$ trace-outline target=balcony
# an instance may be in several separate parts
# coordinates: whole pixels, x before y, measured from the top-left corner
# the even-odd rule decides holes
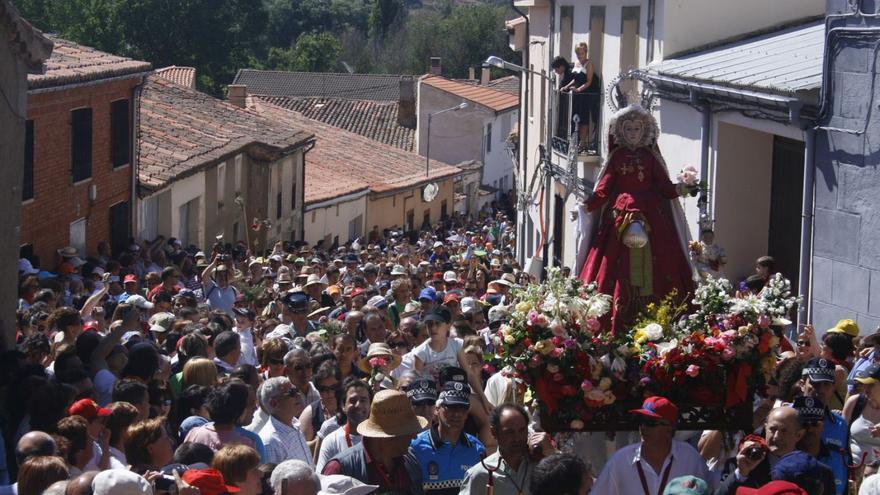
[[[549,159],[549,173],[570,192],[579,197],[584,197],[592,189],[600,168],[602,159],[599,153],[601,146],[601,138],[598,129],[594,131],[593,144],[589,146],[580,146],[579,127],[581,123],[575,111],[577,104],[583,104],[576,98],[587,98],[593,95],[575,94],[553,90],[553,99],[550,110],[550,120],[552,127],[550,142],[551,151]],[[601,117],[601,107],[597,110],[598,116],[596,125],[600,127]],[[587,140],[591,137],[588,131]]]

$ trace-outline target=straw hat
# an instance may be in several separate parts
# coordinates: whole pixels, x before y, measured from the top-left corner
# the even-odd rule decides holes
[[[382,342],[377,343],[371,343],[368,349],[366,356],[360,359],[357,366],[363,371],[370,374],[371,369],[369,363],[369,359],[376,357],[390,357],[391,361],[388,367],[388,372],[400,366],[401,358],[392,352],[388,344]]]
[[[382,390],[375,395],[372,402],[369,418],[358,425],[357,432],[364,437],[379,438],[389,438],[414,435],[425,429],[429,423],[425,418],[415,415],[409,400],[405,393],[395,390]]]
[[[292,284],[293,280],[288,271],[284,271],[279,273],[276,279],[276,283],[281,284]]]
[[[315,284],[324,286],[326,285],[321,279],[321,277],[316,274],[309,274],[306,283],[302,286],[304,287],[308,287]]]

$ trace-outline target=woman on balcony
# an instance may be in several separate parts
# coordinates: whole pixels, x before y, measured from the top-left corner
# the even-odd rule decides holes
[[[598,153],[599,108],[602,83],[600,74],[596,72],[593,64],[588,55],[588,46],[586,42],[581,42],[574,48],[578,63],[572,71],[576,74],[583,74],[580,84],[572,89],[575,94],[575,107],[574,112],[579,116],[579,151],[585,151],[592,154]]]

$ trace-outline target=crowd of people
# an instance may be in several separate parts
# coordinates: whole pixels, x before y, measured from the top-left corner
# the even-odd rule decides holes
[[[20,283],[16,348],[3,355],[0,467],[0,495],[75,494],[371,494],[692,494],[836,494],[849,493],[880,494],[880,389],[880,333],[860,338],[857,324],[845,319],[819,339],[808,326],[781,353],[770,385],[755,398],[754,431],[677,431],[678,407],[664,397],[646,397],[642,407],[631,411],[639,432],[547,434],[506,370],[496,368],[493,347],[498,329],[507,321],[515,287],[534,282],[513,257],[515,225],[500,211],[478,222],[410,233],[385,231],[340,247],[279,242],[268,252],[252,253],[243,243],[214,246],[206,252],[169,238],[131,244],[125,252],[113,252],[102,242],[94,256],[84,256],[71,247],[61,250],[53,267],[25,257],[19,260]],[[752,285],[773,270],[771,259],[761,259]]]

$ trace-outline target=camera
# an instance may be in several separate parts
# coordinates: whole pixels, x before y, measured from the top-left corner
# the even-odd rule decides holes
[[[750,460],[755,461],[759,461],[763,459],[764,455],[764,449],[758,446],[751,446],[744,452],[745,456]]]
[[[165,492],[173,494],[177,494],[177,486],[174,477],[166,475],[158,476],[154,481],[155,490],[159,492]]]

